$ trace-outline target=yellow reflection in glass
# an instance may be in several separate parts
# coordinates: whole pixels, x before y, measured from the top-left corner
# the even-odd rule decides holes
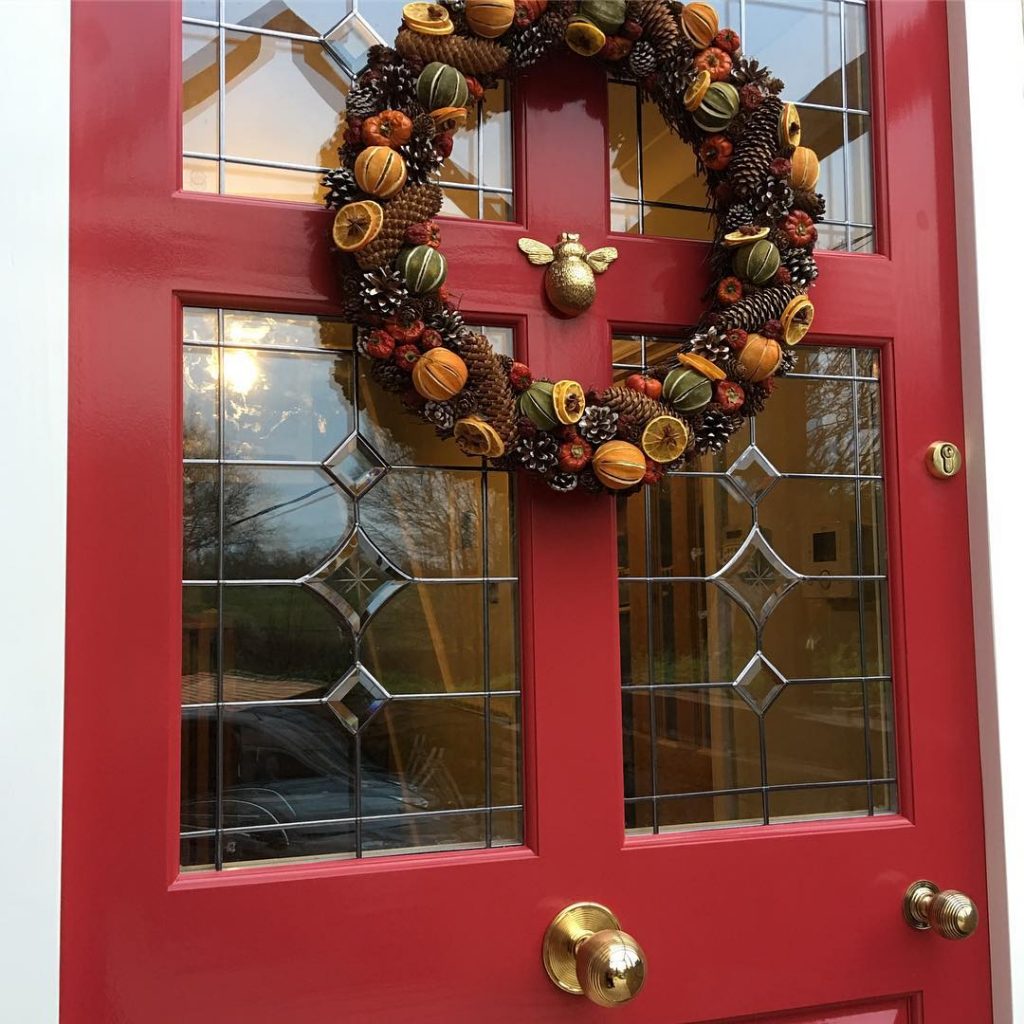
[[[244,396],[248,394],[259,380],[261,375],[257,361],[252,354],[244,350],[226,350],[223,357],[224,375],[225,383],[230,390]]]

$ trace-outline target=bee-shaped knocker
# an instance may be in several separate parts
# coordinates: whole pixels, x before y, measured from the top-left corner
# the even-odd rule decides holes
[[[549,300],[559,311],[570,316],[577,316],[587,310],[595,300],[596,290],[594,273],[603,273],[619,255],[614,247],[602,247],[588,253],[580,241],[579,233],[563,232],[554,248],[530,238],[521,238],[517,244],[533,265],[550,265],[545,274],[545,289]]]

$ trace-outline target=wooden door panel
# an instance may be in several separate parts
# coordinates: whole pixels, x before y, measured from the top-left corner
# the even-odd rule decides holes
[[[67,1024],[309,1020],[531,1021],[604,1020],[607,1012],[553,990],[540,965],[540,937],[558,909],[581,898],[607,902],[648,951],[649,985],[618,1017],[647,1024],[729,1020],[784,1011],[778,1024],[909,1024],[924,1006],[929,1024],[989,1020],[987,940],[949,944],[903,925],[899,902],[908,883],[923,876],[970,892],[986,915],[964,485],[927,478],[921,459],[935,437],[962,438],[944,10],[923,0],[872,6],[879,95],[876,150],[884,252],[876,256],[822,254],[815,340],[881,348],[895,692],[902,816],[624,839],[614,503],[526,484],[519,489],[526,836],[524,848],[179,874],[178,831],[181,472],[180,309],[186,304],[335,314],[338,294],[327,256],[328,214],[308,207],[180,193],[180,11],[175,3],[75,4],[73,20],[70,481],[62,1020]],[[601,278],[591,313],[572,322],[552,316],[542,300],[542,276],[514,247],[523,233],[550,242],[561,230],[579,230],[590,248],[609,242],[604,78],[599,70],[574,59],[532,70],[518,85],[517,199],[522,224],[445,223],[445,246],[467,321],[515,323],[519,352],[538,373],[601,385],[611,377],[611,330],[680,327],[698,316],[705,249],[696,243],[612,235],[621,259]],[[936,59],[907,61],[906,40]],[[922,993],[918,1001],[878,998],[882,993]]]

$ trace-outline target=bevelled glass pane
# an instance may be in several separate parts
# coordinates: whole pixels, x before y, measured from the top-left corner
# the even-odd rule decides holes
[[[826,215],[829,220],[844,221],[847,217],[846,190],[846,175],[844,159],[844,115],[841,111],[823,110],[807,107],[799,107],[802,130],[801,144],[812,149],[817,153],[820,163],[820,177],[815,189],[826,199]]]
[[[730,687],[656,690],[654,698],[657,745],[657,793],[665,795],[741,788],[760,785],[761,771],[758,717],[743,698]]]
[[[336,166],[342,131],[339,117],[348,87],[346,79],[320,43],[231,31],[226,33],[225,65],[226,69],[225,143],[226,155],[308,166]]]
[[[183,150],[216,155],[219,149],[219,34],[217,29],[185,24],[182,30],[182,72],[183,94],[182,121],[182,142]]]
[[[187,308],[183,312],[184,464],[182,654],[183,747],[182,864],[190,869],[383,854],[414,850],[508,846],[522,842],[519,603],[513,490],[510,476],[462,456],[374,384],[352,348],[351,329],[328,317]],[[502,354],[515,352],[511,327],[486,329]]]
[[[878,361],[873,351],[800,346],[795,376],[780,381],[770,404],[721,453],[701,457],[644,492],[617,500],[626,827],[630,832],[761,824],[797,818],[892,812],[897,805],[893,696],[889,672],[888,591]],[[612,340],[616,358],[643,368],[647,338],[626,335]]]
[[[482,498],[482,474],[474,471],[465,472],[421,469],[407,469],[388,473],[360,503],[360,519],[362,528],[370,539],[395,566],[412,576],[450,578],[483,576],[484,521]]]
[[[747,1],[744,52],[756,55],[759,61],[773,70],[786,84],[785,98],[841,107],[843,101],[841,20],[841,6],[833,0],[771,0],[767,2]]]
[[[354,428],[354,415],[351,382],[338,373],[333,357],[304,354],[262,352],[238,348],[223,351],[224,410],[223,455],[228,460],[283,460],[320,461],[326,458]],[[351,363],[347,360],[341,365],[347,369]]]
[[[228,464],[224,469],[224,576],[229,579],[296,579],[317,569],[347,536],[352,524],[352,506],[344,491],[320,469],[291,467],[249,467]]]

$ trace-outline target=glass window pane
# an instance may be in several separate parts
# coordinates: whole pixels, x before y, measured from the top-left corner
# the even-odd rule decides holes
[[[182,132],[183,149],[187,152],[197,152],[217,155],[219,148],[219,34],[217,29],[185,24],[182,31],[182,79],[183,83]]]
[[[893,703],[889,658],[888,594],[877,358],[868,349],[800,347],[796,369],[803,375],[780,380],[772,400],[723,453],[695,460],[686,471],[670,472],[658,486],[619,500],[617,508],[626,829],[636,833],[895,811],[896,805]],[[612,340],[617,359],[649,360],[651,339],[625,335]]]
[[[248,311],[188,309],[183,314],[184,466],[182,687],[183,725],[182,859],[186,868],[223,867],[324,857],[372,856],[404,850],[507,846],[522,842],[519,665],[519,605],[513,487],[509,476],[460,454],[399,406],[378,404],[393,397],[376,387],[353,349],[350,327],[330,318]],[[499,351],[515,351],[511,327],[489,329]]]
[[[868,62],[868,11],[866,5],[847,3],[843,5],[845,23],[847,102],[851,107],[866,110],[870,108],[870,70]]]

